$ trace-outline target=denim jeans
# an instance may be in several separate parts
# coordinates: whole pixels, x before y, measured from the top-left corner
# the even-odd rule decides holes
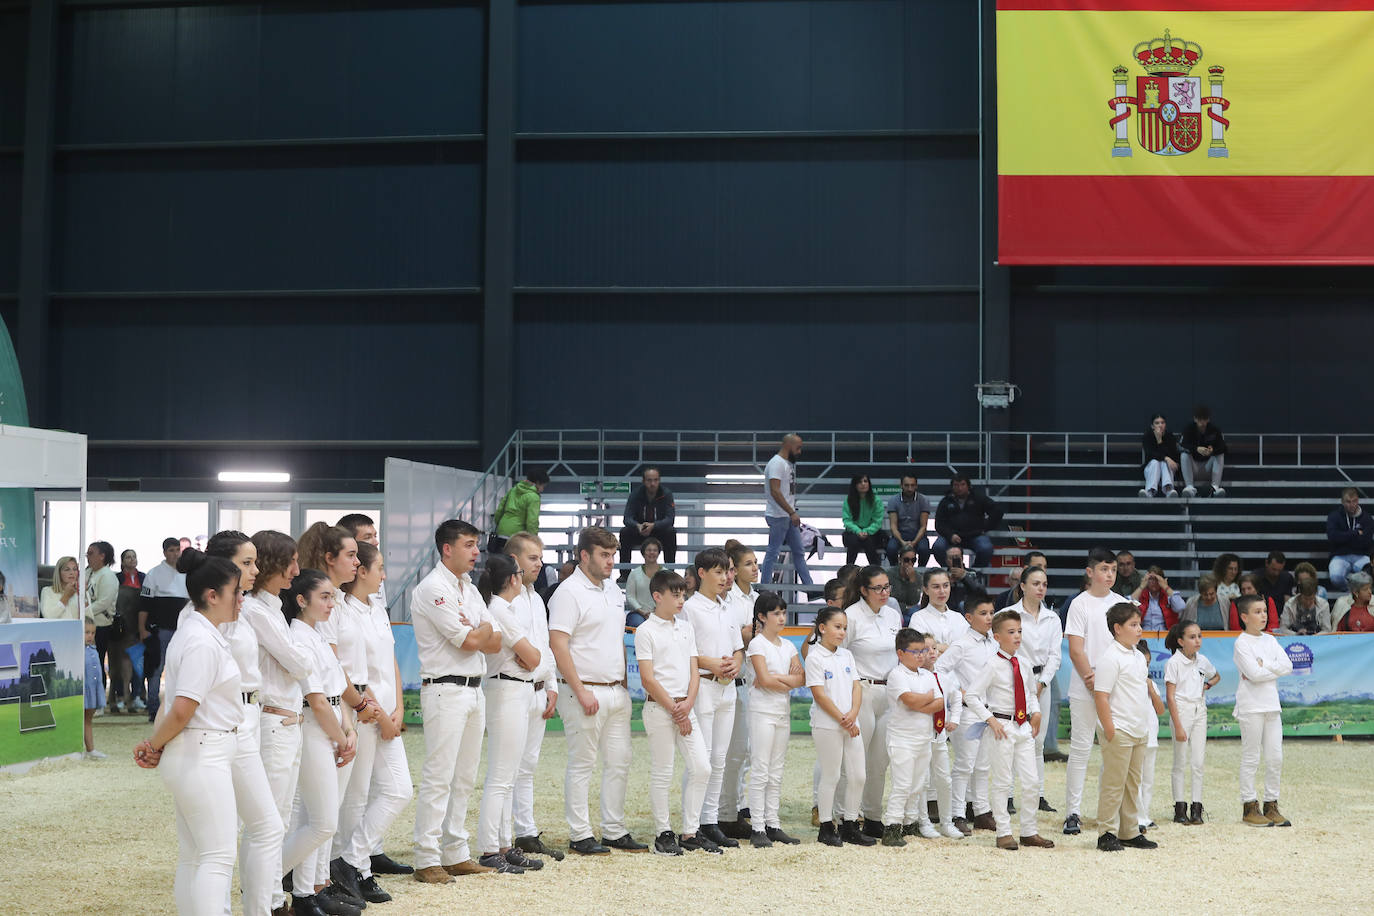
[[[942,536],[937,536],[932,550],[938,563],[944,566],[946,554],[950,546],[960,546],[966,555],[972,550],[974,568],[985,568],[990,565],[994,552],[994,546],[990,536],[983,534],[969,540],[965,540],[959,545],[953,545]]]
[[[1330,582],[1333,588],[1339,590],[1346,588],[1349,573],[1362,570],[1365,566],[1371,564],[1371,557],[1362,555],[1333,555],[1330,559],[1328,569]]]
[[[918,557],[917,561],[918,567],[925,567],[931,555],[928,535],[923,535],[914,539]],[[900,542],[897,538],[889,536],[885,546],[885,551],[889,565],[895,566],[898,562],[900,550]],[[903,538],[909,538],[904,532]]]
[[[147,673],[148,695],[146,703],[150,722],[154,719],[159,707],[162,671],[164,667],[168,647],[175,633],[175,629],[159,628],[157,634],[161,648],[161,658],[156,669]]]
[[[791,524],[790,520],[787,516],[780,517],[764,516],[769,529],[769,542],[760,574],[760,586],[767,588],[771,587],[771,576],[784,542],[789,550],[791,560],[802,583],[812,585],[812,579],[806,563],[805,552],[802,545],[800,528]]]

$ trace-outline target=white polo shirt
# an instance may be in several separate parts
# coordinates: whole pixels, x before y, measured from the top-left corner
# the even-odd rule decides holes
[[[776,676],[785,676],[789,673],[792,659],[798,656],[796,646],[788,639],[780,637],[778,645],[774,645],[762,633],[752,638],[747,651],[749,670],[753,670],[753,657],[763,657],[767,672]],[[749,701],[751,714],[790,716],[790,692],[762,689],[755,683],[750,689]]]
[[[391,631],[390,621],[379,594],[369,595],[366,605],[351,595],[348,600],[355,613],[362,633],[366,656],[366,682],[383,711],[389,715],[396,707],[396,665],[394,651],[394,637]]]
[[[521,594],[510,604],[526,629],[526,637],[541,654],[540,662],[532,674],[532,680],[537,683],[544,682],[546,689],[556,689],[555,679],[556,669],[550,645],[548,626],[548,614],[543,600],[531,586],[522,586]]]
[[[303,696],[318,692],[327,698],[340,697],[346,686],[346,679],[339,662],[330,645],[318,630],[300,618],[291,621],[291,630],[296,639],[311,656],[311,669],[308,675],[300,681],[300,686]]]
[[[897,663],[895,636],[901,626],[900,612],[887,605],[881,606],[876,613],[861,599],[844,610],[848,620],[843,646],[849,650],[854,657],[858,677],[875,681],[885,679],[887,674]]]
[[[907,707],[899,698],[906,693],[921,694],[930,693],[940,697],[941,693],[932,672],[925,669],[912,670],[899,663],[886,675],[889,706],[887,722],[887,736],[900,741],[929,740],[933,737],[933,715],[926,713],[919,713]]]
[[[941,611],[930,605],[911,615],[910,622],[911,627],[934,638],[935,642],[950,645],[969,625],[962,614],[951,608]]]
[[[492,677],[502,674],[525,681],[532,680],[531,672],[520,667],[514,651],[514,646],[522,639],[528,639],[528,634],[524,624],[510,602],[498,595],[493,595],[488,607],[489,612],[501,631],[501,645],[499,651],[486,656],[487,676]]]
[[[997,644],[990,634],[981,634],[969,627],[957,637],[935,663],[935,669],[942,677],[948,672],[954,673],[965,691],[965,704],[967,701],[968,685],[972,684],[989,660],[997,651]],[[961,713],[958,722],[968,721]],[[1025,676],[1031,677],[1028,669]]]
[[[599,585],[594,584],[579,567],[555,591],[549,604],[549,630],[569,634],[569,652],[578,677],[583,682],[614,684],[626,679],[624,650],[625,616],[623,594],[610,576]]]
[[[346,675],[352,684],[367,685],[367,669],[366,633],[361,617],[367,613],[367,606],[360,601],[353,600],[341,589],[335,589],[335,608],[328,621],[324,622],[317,629],[326,640],[337,647],[337,656]]]
[[[281,610],[281,597],[264,592],[253,592],[244,597],[239,620],[239,625],[246,624],[252,629],[257,644],[261,699],[263,705],[293,711],[299,707],[302,699],[299,680],[308,675],[312,664],[310,654],[297,643]]]
[[[220,632],[225,636],[240,672],[240,689],[244,694],[261,689],[262,681],[258,659],[259,649],[253,629],[240,615],[240,619],[221,625]]]
[[[1064,630],[1065,636],[1078,636],[1083,638],[1085,654],[1091,665],[1095,665],[1095,661],[1114,641],[1106,622],[1107,611],[1116,604],[1128,601],[1112,591],[1102,598],[1095,597],[1085,590],[1074,599],[1068,608]],[[1090,692],[1075,667],[1071,666],[1070,698],[1090,699]]]
[[[753,609],[759,595],[758,588],[753,588],[747,594],[742,591],[737,583],[732,585],[726,597],[726,603],[731,621],[738,630],[753,625]]]
[[[1164,678],[1166,684],[1175,683],[1175,698],[1199,701],[1204,699],[1204,686],[1217,672],[1214,666],[1200,651],[1190,661],[1181,650],[1176,650],[1166,664]]]
[[[638,661],[649,660],[652,664],[654,677],[671,698],[687,697],[690,684],[692,659],[698,655],[693,626],[679,615],[668,621],[654,613],[636,628],[634,638],[635,656]]]
[[[1148,665],[1142,653],[1113,639],[1094,663],[1094,692],[1108,694],[1114,728],[1136,738],[1146,739],[1152,730],[1158,732],[1158,721],[1154,714],[1148,690]]]
[[[411,600],[412,623],[416,640],[422,679],[450,676],[480,677],[486,674],[486,655],[478,650],[463,650],[461,646],[472,630],[491,619],[481,595],[467,573],[459,578],[440,562],[414,589]]]
[[[805,664],[805,684],[808,688],[821,687],[842,715],[847,714],[851,708],[853,697],[852,693],[857,677],[852,654],[841,646],[832,653],[818,641],[809,651]],[[810,712],[810,724],[812,729],[840,730],[839,721],[819,708],[813,700]]]
[[[185,727],[226,731],[238,728],[243,719],[239,671],[227,639],[203,614],[194,611],[182,619],[168,647],[165,665],[165,696],[186,697],[199,704]]]
[[[1033,666],[1040,666],[1043,670],[1033,678],[1046,686],[1051,684],[1061,664],[1063,648],[1063,627],[1056,613],[1043,603],[1035,616],[1024,609],[1023,602],[1018,602],[1005,609],[1017,612],[1021,619],[1023,640],[1020,652],[1029,658]]]
[[[742,634],[734,622],[725,602],[719,599],[710,599],[698,591],[686,600],[681,617],[685,616],[694,629],[699,657],[721,659],[743,649]],[[712,674],[704,668],[699,670],[703,677],[712,678]]]

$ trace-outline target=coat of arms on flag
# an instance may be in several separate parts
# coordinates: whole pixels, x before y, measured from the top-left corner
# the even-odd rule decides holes
[[[1130,157],[1132,153],[1129,137],[1130,105],[1137,108],[1136,142],[1148,152],[1164,156],[1184,155],[1199,148],[1209,125],[1211,137],[1207,156],[1224,158],[1230,155],[1223,135],[1230,122],[1221,115],[1230,105],[1221,95],[1224,70],[1221,66],[1208,67],[1208,94],[1204,95],[1201,77],[1188,75],[1204,54],[1200,44],[1174,39],[1167,28],[1163,37],[1140,42],[1134,47],[1133,56],[1148,75],[1136,77],[1136,96],[1125,96],[1129,71],[1121,65],[1113,69],[1113,79],[1116,95],[1107,104],[1116,111],[1109,124],[1115,131],[1112,157]]]

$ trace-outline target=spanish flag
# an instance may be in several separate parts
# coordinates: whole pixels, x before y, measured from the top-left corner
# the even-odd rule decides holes
[[[999,262],[1007,264],[1374,264],[1374,120],[1368,115],[1374,82],[1374,0],[1328,0],[1310,3],[1233,0],[1187,3],[1165,0],[999,0],[997,7]]]

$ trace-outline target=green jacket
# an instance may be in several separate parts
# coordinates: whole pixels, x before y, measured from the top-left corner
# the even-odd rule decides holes
[[[842,501],[842,520],[844,529],[857,534],[871,535],[879,531],[883,527],[884,515],[881,502],[870,494],[870,498],[866,500],[860,499],[860,511],[857,519],[851,515],[848,497]]]
[[[534,484],[527,480],[522,480],[515,485],[503,498],[494,515],[496,534],[501,537],[509,537],[520,531],[537,535],[539,530],[539,520],[541,497]]]

